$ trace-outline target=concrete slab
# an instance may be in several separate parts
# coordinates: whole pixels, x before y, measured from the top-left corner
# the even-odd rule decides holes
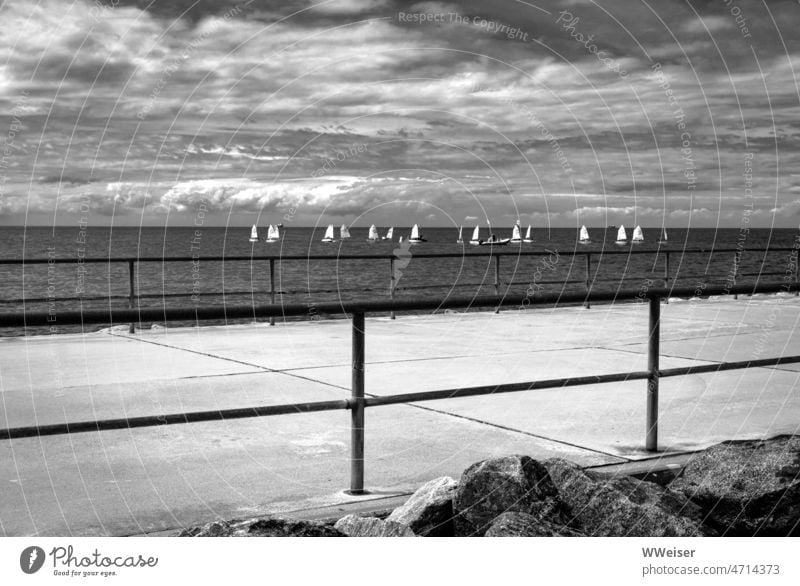
[[[227,360],[206,356],[195,355],[173,348],[143,344],[134,340],[98,333],[90,333],[83,335],[35,336],[24,338],[0,338],[0,391],[7,392],[23,389],[61,389],[81,385],[96,385],[135,382],[139,383],[161,379],[252,371],[252,367]]]
[[[251,373],[171,379],[131,383],[103,384],[65,388],[45,388],[36,392],[25,389],[0,393],[0,401],[4,414],[0,421],[4,427],[17,427],[158,414],[164,414],[317,401],[339,400],[350,395],[349,391],[285,374],[264,371],[255,374]]]

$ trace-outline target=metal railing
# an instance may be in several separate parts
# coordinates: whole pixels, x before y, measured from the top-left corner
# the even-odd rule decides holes
[[[384,300],[360,302],[241,306],[222,306],[167,308],[111,309],[61,312],[56,315],[57,323],[66,325],[130,323],[138,321],[171,321],[309,316],[316,314],[348,314],[352,316],[352,355],[351,394],[349,399],[179,413],[0,429],[0,440],[211,421],[340,410],[351,410],[351,460],[350,493],[364,493],[364,444],[366,408],[465,397],[647,379],[645,446],[650,451],[658,450],[658,412],[659,382],[661,378],[800,362],[800,355],[665,369],[660,369],[659,354],[661,301],[667,297],[693,297],[698,293],[694,288],[674,289],[659,288],[644,291],[526,296],[449,297],[444,299]],[[647,301],[649,306],[648,355],[647,370],[420,392],[383,396],[368,396],[365,387],[365,314],[392,311],[463,309],[509,306],[532,307],[555,304],[624,300]],[[786,281],[781,284],[704,288],[701,296],[789,292],[800,291],[799,283]],[[52,314],[46,312],[24,313],[0,313],[0,327],[33,327],[53,324]]]
[[[494,275],[493,286],[495,295],[500,295],[503,284],[509,288],[516,284],[513,276],[505,284],[501,275],[501,261],[503,257],[512,258],[545,257],[554,254],[571,258],[584,257],[584,277],[539,281],[538,285],[583,285],[584,292],[588,295],[596,283],[618,282],[619,278],[601,278],[598,274],[600,264],[592,265],[592,258],[601,259],[605,256],[621,256],[653,255],[653,268],[657,265],[659,257],[663,257],[663,272],[660,279],[666,289],[678,280],[723,278],[732,287],[741,276],[769,277],[774,276],[786,276],[786,272],[764,271],[767,253],[788,253],[794,283],[800,282],[800,263],[798,247],[742,248],[698,248],[675,250],[665,249],[640,249],[632,246],[623,248],[612,248],[600,250],[530,251],[491,248],[487,251],[474,250],[467,246],[462,253],[414,253],[413,258],[418,259],[494,259]],[[269,266],[269,287],[267,291],[225,291],[201,293],[200,296],[268,295],[270,304],[275,304],[277,296],[288,292],[276,289],[276,264],[279,269],[283,263],[304,262],[319,260],[336,261],[368,260],[389,262],[388,298],[393,301],[397,291],[443,288],[484,286],[488,283],[460,283],[413,285],[398,288],[396,280],[395,263],[400,257],[386,254],[346,255],[280,255],[145,257],[65,258],[0,259],[0,265],[88,264],[125,264],[128,269],[128,291],[126,296],[104,295],[102,300],[127,298],[128,308],[133,309],[141,299],[155,298],[186,297],[197,295],[196,293],[172,293],[144,294],[136,290],[137,265],[151,263],[176,263],[245,262],[254,263],[267,262]],[[671,256],[697,255],[732,254],[731,269],[726,275],[683,274],[671,272]],[[740,269],[742,256],[746,253],[763,253],[760,269],[753,273],[742,273]],[[1,300],[7,302],[36,302],[79,301],[87,297],[49,297]],[[275,316],[269,316],[270,325],[275,325]],[[130,333],[136,332],[132,322],[129,326]],[[591,300],[587,299],[583,306],[590,307]],[[337,292],[343,293],[349,290],[337,288]],[[395,318],[394,310],[390,310],[391,319]]]

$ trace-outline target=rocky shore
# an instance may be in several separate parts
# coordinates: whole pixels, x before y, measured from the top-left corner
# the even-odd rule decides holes
[[[461,536],[665,536],[800,536],[800,436],[792,435],[763,440],[732,441],[718,444],[693,456],[676,477],[663,485],[627,476],[606,477],[560,458],[538,461],[527,456],[513,455],[485,460],[469,466],[457,480],[445,476],[426,483],[401,506],[386,516],[349,515],[331,523],[272,518],[235,521],[217,521],[182,531],[179,536],[341,536],[366,537]]]

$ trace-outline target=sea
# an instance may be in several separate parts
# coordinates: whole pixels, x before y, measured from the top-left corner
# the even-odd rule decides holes
[[[369,227],[350,227],[351,237],[333,243],[321,243],[325,227],[283,227],[280,242],[265,243],[266,226],[260,228],[261,240],[250,243],[250,227],[0,227],[0,260],[65,259],[73,262],[36,264],[24,263],[0,264],[0,312],[128,307],[130,289],[129,262],[106,262],[110,259],[135,259],[135,307],[262,304],[270,302],[270,261],[259,257],[274,257],[276,303],[366,300],[388,298],[393,276],[394,298],[408,298],[487,295],[497,293],[585,292],[587,275],[586,253],[591,253],[588,276],[594,290],[636,290],[645,285],[664,285],[665,252],[669,252],[670,285],[681,287],[731,283],[744,284],[752,282],[781,282],[794,268],[791,248],[796,252],[800,234],[795,229],[668,229],[668,242],[660,241],[661,228],[644,228],[644,242],[616,245],[617,227],[589,227],[591,244],[580,244],[576,228],[533,229],[532,242],[490,248],[503,254],[496,286],[496,260],[488,256],[490,247],[468,245],[472,229],[464,228],[465,244],[457,244],[458,228],[422,228],[423,244],[398,243],[398,236],[409,237],[411,227],[395,227],[393,241],[367,242]],[[511,227],[493,229],[500,239],[511,236]],[[4,329],[0,335],[45,332]],[[105,259],[100,263],[87,263],[88,259]],[[528,252],[539,252],[540,256],[522,256]],[[437,254],[451,255],[444,258],[428,258]],[[225,257],[210,262],[203,257]],[[355,259],[349,256],[382,256]],[[76,331],[70,327],[56,332]]]

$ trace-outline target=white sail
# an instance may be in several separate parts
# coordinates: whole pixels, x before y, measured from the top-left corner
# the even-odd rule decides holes
[[[617,242],[626,242],[627,240],[627,235],[624,226],[620,226],[620,227],[617,234]]]
[[[644,241],[644,238],[643,233],[641,228],[638,224],[634,230],[632,240],[636,242],[640,242]]]
[[[579,238],[581,242],[588,242],[590,239],[588,231],[585,225],[582,225]]]
[[[274,242],[279,240],[280,236],[278,227],[274,225],[270,225],[268,229],[267,242]]]
[[[463,230],[463,226],[460,226],[458,236],[457,243],[463,243],[463,234],[462,236]]]
[[[525,242],[533,242],[531,234],[532,229],[531,225],[528,225],[525,237]]]
[[[376,227],[373,223],[370,228],[369,231],[368,240],[372,241],[376,241],[381,239],[380,238]]]
[[[324,236],[322,240],[322,242],[333,242],[334,240],[334,228],[333,224],[330,224],[327,228]]]
[[[253,242],[258,241],[259,237],[258,236],[257,226],[253,225],[251,229],[250,241]]]
[[[340,229],[340,238],[342,239],[346,239],[351,237],[349,231],[349,230],[346,225],[342,225]]]
[[[662,233],[661,240],[662,242],[666,242],[668,241],[666,228],[664,226],[662,229]]]
[[[472,238],[470,242],[472,244],[478,244],[478,243],[480,239],[480,230],[479,226],[476,226],[473,232]]]
[[[383,238],[386,240],[392,240],[393,238],[393,227],[390,227],[387,232],[385,237]]]
[[[522,238],[521,237],[521,231],[520,226],[518,223],[514,225],[512,232],[511,242],[521,242]]]
[[[412,228],[410,239],[411,240],[419,240],[420,238],[420,233],[419,228],[417,224],[415,224]]]

